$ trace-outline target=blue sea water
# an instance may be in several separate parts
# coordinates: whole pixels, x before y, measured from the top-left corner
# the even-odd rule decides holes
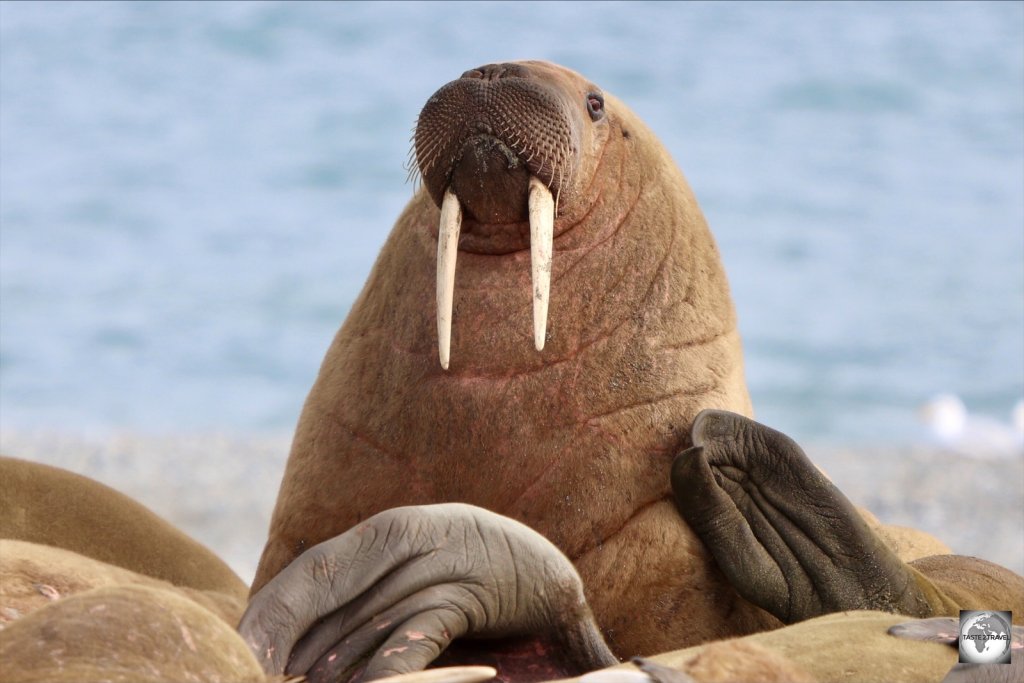
[[[759,418],[802,440],[893,443],[919,437],[914,408],[937,391],[957,392],[973,411],[1004,419],[1024,390],[1024,3],[383,3],[0,3],[0,7],[0,428],[282,431],[291,430],[327,346],[358,292],[395,218],[412,193],[404,166],[416,113],[434,89],[475,65],[507,59],[544,58],[572,67],[628,102],[659,135],[690,179],[723,252],[744,335],[747,376]]]

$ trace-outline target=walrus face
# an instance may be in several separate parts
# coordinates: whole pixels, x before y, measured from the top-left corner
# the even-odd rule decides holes
[[[588,153],[607,137],[603,96],[599,89],[572,71],[544,62],[488,64],[471,70],[439,89],[428,101],[419,115],[414,140],[417,165],[429,195],[442,210],[438,238],[437,303],[438,339],[441,366],[448,368],[456,250],[499,255],[531,247],[535,345],[538,351],[544,348],[555,222],[559,205],[575,205],[592,170],[585,160],[596,156]]]

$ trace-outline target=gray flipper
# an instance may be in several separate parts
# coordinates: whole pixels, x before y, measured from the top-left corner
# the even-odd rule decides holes
[[[540,634],[556,644],[553,652],[567,662],[569,676],[619,663],[604,643],[584,599],[582,582],[568,559],[543,537],[522,524],[482,509],[458,503],[393,509],[380,513],[342,534],[308,550],[254,595],[238,629],[269,674],[306,675],[310,681],[349,681],[355,674],[364,681],[425,668],[455,639],[461,636],[502,637]]]
[[[928,617],[932,609],[915,573],[903,563],[865,523],[848,499],[813,465],[797,444],[785,435],[742,416],[724,411],[706,410],[697,415],[691,430],[694,446],[677,456],[672,467],[672,486],[677,508],[716,558],[716,562],[742,596],[789,624],[828,613],[856,609],[871,609]]]

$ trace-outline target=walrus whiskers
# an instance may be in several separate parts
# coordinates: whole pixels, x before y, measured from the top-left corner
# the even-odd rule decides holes
[[[448,370],[449,362],[456,259],[462,218],[459,200],[449,188],[445,192],[441,209],[437,253],[437,321],[439,357],[442,368]]]

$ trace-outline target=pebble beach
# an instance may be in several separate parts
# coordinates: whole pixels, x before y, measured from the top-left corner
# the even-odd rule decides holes
[[[253,579],[288,452],[291,434],[249,436],[208,433],[157,435],[125,432],[100,435],[62,434],[58,431],[0,431],[0,453],[62,467],[100,481],[135,498],[213,550],[248,583]],[[936,536],[957,553],[978,556],[1024,574],[1024,457],[978,458],[922,446],[866,447],[804,446],[807,453],[854,503],[870,509],[883,522],[922,529]]]

